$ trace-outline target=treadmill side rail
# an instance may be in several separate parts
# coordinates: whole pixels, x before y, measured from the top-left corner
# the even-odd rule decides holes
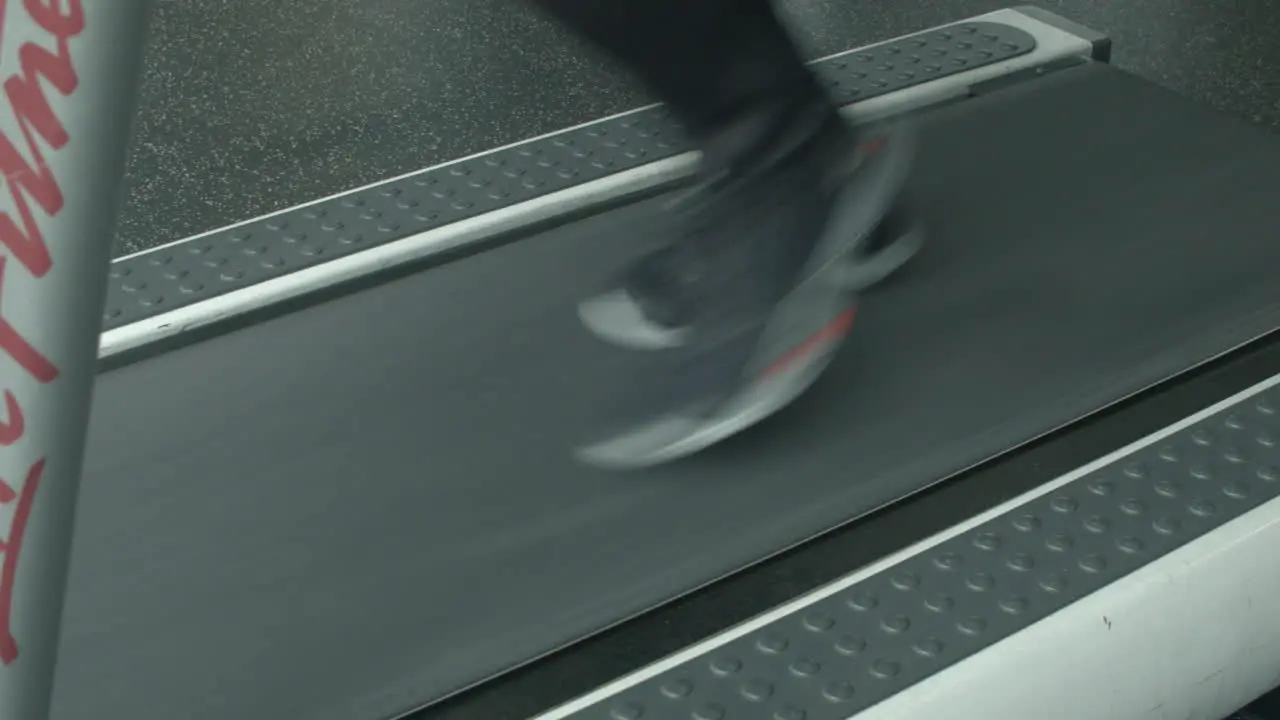
[[[649,106],[426,169],[116,260],[100,357],[109,358],[387,269],[481,243],[549,221],[600,208],[625,197],[666,187],[690,175],[697,156],[661,106]],[[1003,10],[817,60],[813,66],[850,115],[870,120],[964,97],[972,85],[1072,56],[1089,57],[1100,36],[1089,30],[1087,39],[1063,28],[1074,26],[1052,15]]]
[[[0,65],[7,108],[0,115],[0,162],[10,190],[0,210],[0,386],[4,406],[0,426],[0,720],[48,718],[71,543],[115,221],[149,8],[147,0],[41,2],[26,0],[4,8]]]
[[[1032,5],[1025,5],[1016,7],[1017,12],[1090,42],[1091,48],[1090,57],[1096,61],[1106,63],[1111,62],[1112,42],[1111,38],[1103,33],[1094,30],[1042,8]]]
[[[675,720],[701,708],[706,716],[747,720],[788,717],[822,720],[921,718],[1138,718],[1159,707],[1161,717],[1220,719],[1270,690],[1280,661],[1280,620],[1270,599],[1280,595],[1276,549],[1280,539],[1280,376],[1276,376],[1146,438],[814,592],[538,717],[542,720],[582,720],[603,717]]]

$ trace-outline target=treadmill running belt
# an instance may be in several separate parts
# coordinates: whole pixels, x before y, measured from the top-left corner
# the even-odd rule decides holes
[[[134,718],[364,720],[396,714],[555,648],[838,525],[1270,331],[1280,323],[1280,246],[1271,196],[1280,185],[1280,143],[1109,67],[1089,64],[928,114],[915,187],[932,239],[909,272],[867,298],[851,343],[823,382],[784,416],[698,458],[639,474],[607,474],[576,463],[568,451],[593,396],[626,379],[627,356],[591,340],[575,321],[574,301],[638,248],[638,228],[662,198],[632,205],[106,373],[98,384],[60,674],[56,720]]]

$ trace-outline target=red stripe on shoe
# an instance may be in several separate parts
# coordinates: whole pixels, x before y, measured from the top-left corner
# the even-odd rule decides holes
[[[851,305],[822,326],[819,330],[807,337],[800,343],[792,347],[770,363],[762,372],[762,376],[768,376],[787,368],[797,361],[809,356],[823,344],[828,341],[837,339],[847,334],[851,328],[856,314],[856,305]]]

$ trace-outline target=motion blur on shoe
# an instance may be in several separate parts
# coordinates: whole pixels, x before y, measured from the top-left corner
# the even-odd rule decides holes
[[[652,220],[652,245],[580,303],[579,314],[586,328],[604,341],[645,356],[637,371],[618,379],[615,397],[604,399],[594,435],[578,449],[584,461],[611,468],[640,467],[670,460],[701,450],[771,415],[797,397],[819,377],[853,325],[857,293],[883,279],[911,258],[920,245],[921,231],[899,198],[913,156],[912,134],[903,126],[857,128],[845,120],[802,60],[767,0],[534,0],[538,5],[626,66],[669,106],[702,153],[693,187]]]

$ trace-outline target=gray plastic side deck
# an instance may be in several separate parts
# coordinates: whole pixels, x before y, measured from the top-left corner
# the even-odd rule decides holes
[[[660,105],[642,109],[441,166],[122,259],[113,264],[103,328],[108,331],[405,238],[450,225],[687,152],[691,147]],[[1037,47],[1035,38],[1023,29],[995,22],[970,21],[924,32],[817,61],[815,67],[842,105],[866,100],[1031,53]]]
[[[1053,490],[860,581],[828,587],[751,629],[709,640],[680,662],[666,661],[618,685],[544,715],[540,720],[845,720],[1024,629],[1280,495],[1280,391],[1275,378],[1220,409],[1187,419],[1176,429],[1152,435],[1106,463]]]

